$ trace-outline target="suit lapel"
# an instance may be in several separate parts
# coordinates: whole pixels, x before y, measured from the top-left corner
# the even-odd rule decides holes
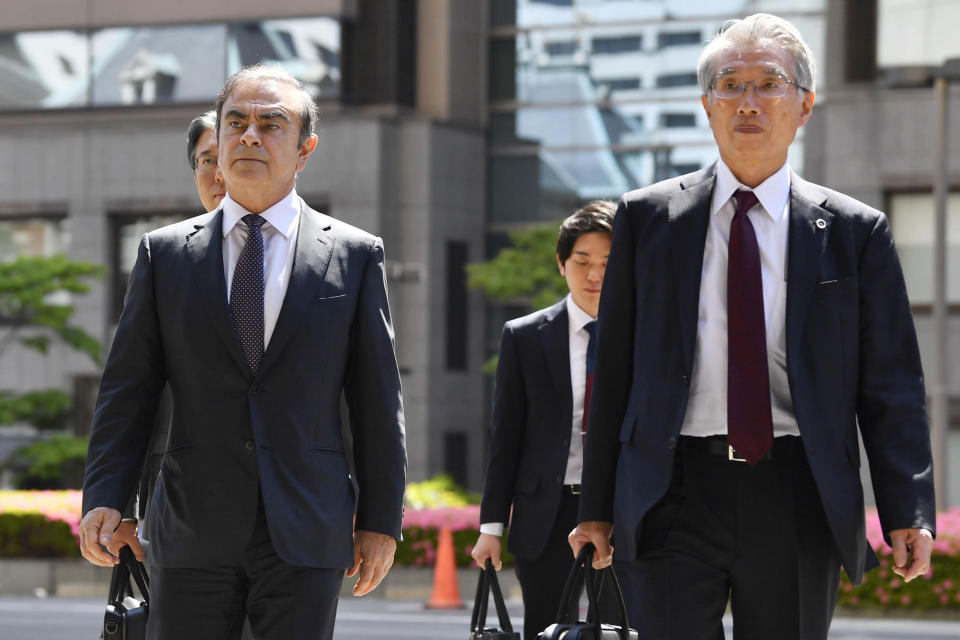
[[[227,303],[223,264],[222,235],[222,209],[218,209],[206,224],[195,225],[195,231],[187,236],[184,248],[185,253],[191,265],[194,282],[198,290],[198,302],[204,306],[206,313],[227,350],[244,373],[249,374],[249,369],[235,334]]]
[[[686,371],[691,371],[694,356],[702,267],[705,241],[709,221],[711,197],[715,180],[715,165],[689,176],[681,185],[682,190],[670,197],[668,213],[669,217],[669,244],[672,264],[673,286],[677,299],[679,323]]]
[[[572,419],[572,396],[569,349],[569,321],[565,299],[550,307],[538,327],[538,334],[540,338],[540,344],[554,385],[559,394],[555,397],[564,399],[563,409],[568,418],[564,424],[569,424]]]
[[[821,267],[832,226],[833,214],[820,206],[826,199],[826,195],[814,185],[803,180],[794,173],[791,178],[790,212],[788,248],[786,319],[786,345],[788,370],[791,362],[798,362],[796,351],[800,347],[803,327],[814,290],[818,282]]]
[[[261,363],[260,374],[266,371],[273,365],[315,299],[326,274],[333,248],[334,240],[330,225],[323,216],[308,207],[301,199],[299,203],[301,211],[292,270],[277,322]]]

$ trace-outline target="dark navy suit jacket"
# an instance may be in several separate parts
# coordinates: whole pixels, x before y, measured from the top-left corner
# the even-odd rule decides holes
[[[786,341],[789,386],[802,440],[843,565],[855,584],[876,560],[866,542],[863,494],[859,471],[858,425],[868,457],[877,505],[884,531],[922,526],[934,532],[935,516],[931,453],[920,358],[904,281],[885,215],[843,194],[806,182],[793,173],[791,183],[787,276]],[[614,544],[621,559],[632,560],[645,513],[663,496],[669,484],[675,450],[686,407],[694,360],[702,263],[715,174],[715,166],[628,193],[620,201],[601,299],[598,348],[586,447],[580,520],[614,521]]]
[[[559,508],[569,450],[572,424],[572,398],[569,349],[569,323],[565,299],[548,308],[506,323],[502,332],[497,374],[490,452],[481,507],[481,522],[510,522],[508,549],[517,557],[535,559],[543,551]]]
[[[222,254],[222,212],[218,210],[146,234],[142,240],[124,306],[101,382],[89,448],[83,499],[83,512],[100,505],[121,510],[136,485],[163,385],[169,381],[174,405],[169,441],[150,503],[146,528],[153,563],[165,567],[198,567],[232,561],[251,539],[261,493],[272,543],[282,560],[300,566],[335,568],[352,566],[352,520],[356,512],[356,528],[400,537],[405,471],[404,421],[380,239],[312,210],[301,202],[301,215],[291,275],[276,325],[256,376],[251,375],[232,326],[226,295]],[[358,497],[351,480],[340,425],[341,392],[349,404]]]

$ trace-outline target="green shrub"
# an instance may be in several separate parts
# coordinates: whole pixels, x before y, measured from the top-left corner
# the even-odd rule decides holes
[[[838,600],[838,606],[868,610],[872,609],[889,611],[944,610],[960,611],[960,558],[935,551],[932,555],[932,572],[907,583],[892,571],[892,556],[880,555],[881,566],[865,575],[863,584],[858,587],[852,586],[844,573],[841,581]]]
[[[38,441],[17,451],[11,466],[19,471],[14,482],[18,489],[81,489],[88,441],[86,437],[76,436],[56,435],[47,440]]]
[[[405,504],[408,508],[417,509],[431,509],[445,507],[461,507],[473,504],[479,504],[480,500],[479,494],[469,492],[461,488],[449,475],[441,474],[421,482],[413,482],[406,485]]]
[[[75,558],[80,556],[77,540],[71,531],[69,524],[60,520],[50,520],[41,514],[25,513],[0,513],[0,557],[5,558],[27,557],[32,558]]]
[[[438,529],[431,527],[426,528],[415,526],[403,529],[403,541],[398,543],[395,559],[396,566],[416,566],[431,567],[435,564],[438,542]],[[452,532],[456,563],[457,567],[469,567],[474,565],[470,553],[479,535],[479,530],[475,528],[459,529]],[[501,557],[504,566],[512,566],[515,558],[506,550],[505,535]]]

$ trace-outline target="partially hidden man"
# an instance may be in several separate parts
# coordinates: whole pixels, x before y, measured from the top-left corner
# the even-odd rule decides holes
[[[498,570],[501,565],[501,537],[509,518],[508,549],[514,554],[524,602],[524,639],[532,640],[556,619],[561,593],[572,562],[567,536],[576,523],[582,468],[584,418],[589,403],[596,339],[597,309],[610,246],[616,204],[610,201],[593,201],[570,216],[561,224],[556,245],[556,264],[569,289],[569,294],[550,307],[506,323],[501,336],[488,464],[481,507],[481,534],[471,553],[481,567],[489,557]]]
[[[765,13],[729,23],[704,50],[697,65],[703,104],[719,149],[720,161],[705,169],[625,194],[620,202],[599,310],[599,339],[586,445],[578,528],[569,537],[574,550],[591,540],[598,548],[597,566],[611,562],[610,530],[618,559],[632,562],[639,578],[636,626],[642,638],[678,640],[711,637],[730,602],[737,640],[826,639],[836,600],[841,565],[856,585],[877,561],[866,540],[858,429],[868,458],[879,515],[898,573],[908,581],[928,571],[935,519],[931,453],[921,363],[903,277],[885,214],[836,191],[807,182],[792,171],[786,157],[797,130],[809,120],[814,103],[814,60],[798,31],[787,21]]]
[[[254,66],[229,78],[216,104],[219,165],[228,193],[215,211],[144,235],[101,383],[90,443],[80,535],[82,555],[95,564],[111,567],[117,560],[104,549],[137,482],[161,388],[169,381],[174,405],[170,437],[148,511],[146,534],[152,547],[150,639],[239,638],[245,613],[258,638],[332,638],[337,599],[344,574],[359,574],[354,595],[373,590],[390,568],[400,531],[405,472],[403,413],[380,239],[310,209],[297,195],[294,181],[316,146],[316,105],[298,81],[279,68]],[[354,491],[342,442],[339,403],[342,392],[349,407],[358,495]]]

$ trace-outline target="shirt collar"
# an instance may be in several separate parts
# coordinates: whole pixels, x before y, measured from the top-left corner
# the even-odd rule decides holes
[[[294,224],[300,211],[299,200],[295,187],[289,194],[260,214],[269,224],[289,240],[294,230]],[[241,220],[243,216],[251,213],[230,198],[229,192],[222,199],[223,220],[222,232],[225,238]]]
[[[570,328],[575,332],[580,330],[587,324],[596,320],[596,318],[592,317],[578,306],[573,300],[571,294],[568,294],[565,299],[566,306],[568,314]]]
[[[774,220],[779,220],[784,213],[790,194],[790,179],[791,171],[789,163],[785,163],[782,167],[753,190],[766,213]],[[749,189],[738,180],[722,159],[717,163],[716,179],[711,208],[711,213],[716,214],[730,199],[738,189]]]

